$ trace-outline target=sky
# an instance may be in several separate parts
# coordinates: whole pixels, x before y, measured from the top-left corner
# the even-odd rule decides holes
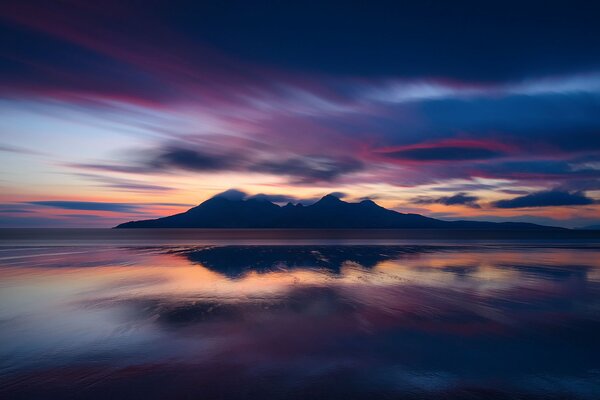
[[[99,2],[5,0],[0,5],[0,227],[109,227],[125,221],[158,217],[181,212],[214,195],[232,188],[284,204],[289,201],[307,204],[332,191],[349,202],[369,198],[388,208],[449,220],[525,221],[576,228],[600,223],[600,3],[590,1],[414,2],[103,1]]]

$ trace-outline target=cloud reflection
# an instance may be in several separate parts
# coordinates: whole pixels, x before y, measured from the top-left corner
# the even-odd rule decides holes
[[[42,393],[63,397],[72,390],[93,398],[107,393],[116,398],[131,396],[127,388],[132,386],[149,398],[159,398],[166,393],[154,388],[178,387],[188,394],[218,393],[225,398],[293,397],[337,398],[381,396],[470,398],[537,398],[556,393],[575,399],[600,392],[592,376],[598,362],[600,320],[594,311],[600,304],[600,266],[597,248],[566,245],[560,248],[508,244],[463,246],[335,245],[125,247],[95,248],[40,248],[35,251],[7,247],[0,254],[0,275],[3,287],[0,304],[2,369],[0,394],[33,398]],[[575,387],[564,386],[575,379]],[[340,378],[350,383],[339,386]]]

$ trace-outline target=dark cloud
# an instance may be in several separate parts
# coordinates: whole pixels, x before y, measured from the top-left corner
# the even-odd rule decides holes
[[[15,153],[19,154],[36,155],[41,155],[42,153],[24,148],[22,147],[7,145],[0,144],[0,152]]]
[[[240,171],[246,169],[249,162],[247,154],[254,151],[248,146],[243,148],[229,147],[224,137],[194,138],[187,140],[179,139],[175,133],[167,133],[175,139],[166,142],[153,144],[151,147],[143,149],[130,149],[119,156],[124,160],[119,163],[86,163],[68,164],[67,166],[88,171],[113,172],[144,175],[159,173],[175,173],[179,171],[211,172],[228,171]],[[111,178],[110,184],[115,183],[119,186],[127,187],[130,183],[132,188],[136,187],[136,182],[127,181],[123,179]]]
[[[402,160],[419,161],[449,161],[472,160],[476,160],[496,158],[502,156],[501,152],[492,149],[471,147],[447,146],[441,146],[439,147],[434,147],[412,148],[388,152],[384,153],[386,157]]]
[[[529,193],[529,192],[525,190],[509,189],[502,189],[504,190],[499,190],[503,193],[515,195],[525,195]]]
[[[105,217],[99,215],[91,214],[58,214],[57,217],[61,217],[76,220],[80,219],[83,220],[97,220],[101,221],[105,219]]]
[[[454,184],[445,186],[441,186],[433,187],[432,190],[446,192],[459,192],[475,190],[490,190],[497,189],[497,186],[488,184],[478,183],[466,183],[462,184]]]
[[[131,156],[131,164],[101,164],[95,163],[85,164],[68,164],[73,168],[86,170],[143,174],[162,173],[173,173],[179,170],[201,172],[235,172],[262,173],[289,177],[294,183],[328,182],[333,181],[345,175],[360,171],[366,166],[360,160],[350,157],[338,157],[315,155],[301,155],[285,158],[278,158],[276,154],[268,154],[268,160],[265,153],[251,148],[245,150],[233,149],[226,150],[214,144],[211,150],[184,148],[184,143],[176,146],[170,145],[150,151],[134,151]],[[108,183],[111,187],[143,191],[145,184],[110,178]],[[170,190],[165,187],[158,190]]]
[[[103,202],[73,201],[31,201],[33,202],[16,203],[22,206],[32,206],[26,209],[16,208],[16,204],[8,204],[4,206],[0,206],[0,212],[9,212],[13,213],[22,212],[35,212],[35,206],[39,206],[60,209],[78,211],[107,211],[121,213],[132,213],[137,214],[144,213],[146,208],[151,207],[191,207],[191,204],[167,202],[151,203],[125,203]]]
[[[0,206],[0,214],[17,214],[28,213],[32,213],[35,211],[26,208],[8,207],[6,207]]]
[[[413,203],[422,205],[429,204],[441,204],[450,206],[455,205],[464,205],[473,208],[480,208],[480,206],[477,202],[479,199],[479,197],[462,192],[451,196],[433,197],[424,196],[418,197],[412,200]]]
[[[237,169],[241,160],[240,154],[227,154],[215,152],[213,153],[201,150],[170,146],[163,149],[148,162],[151,167],[158,169],[176,168],[194,171],[213,171]]]
[[[194,150],[170,148],[167,152],[162,154],[155,165],[159,167],[164,167],[168,166],[197,171],[232,171],[259,172],[290,177],[300,182],[332,181],[344,175],[361,170],[364,166],[361,162],[348,157],[336,158],[325,156],[299,156],[290,158],[278,159],[271,154],[268,161],[263,161],[248,157],[243,153],[216,155]]]
[[[61,209],[74,210],[99,211],[107,211],[125,213],[134,212],[138,212],[139,205],[135,204],[125,203],[98,202],[78,201],[34,201],[25,203],[28,204],[48,207]]]
[[[346,193],[337,191],[339,192],[332,192],[328,194],[335,197],[342,199],[348,196]]]
[[[271,160],[257,163],[253,167],[254,170],[275,175],[282,175],[291,177],[299,183],[306,183],[322,181],[333,181],[344,175],[360,171],[364,168],[364,164],[359,160],[347,157],[333,158],[326,156],[304,156],[278,160]]]
[[[498,208],[516,208],[539,207],[564,206],[590,205],[596,201],[586,196],[583,192],[567,192],[556,190],[551,190],[549,191],[541,191],[510,199],[495,201],[492,205]]]
[[[555,159],[548,159],[534,160],[511,161],[488,163],[479,163],[473,166],[472,170],[474,174],[481,177],[499,179],[509,179],[524,182],[524,185],[518,186],[530,186],[532,182],[538,181],[541,186],[550,186],[565,192],[576,192],[600,189],[600,169],[588,168],[574,168],[573,160]],[[515,194],[524,194],[522,193],[512,193]]]
[[[163,203],[156,203],[148,204],[154,206],[174,207],[190,207],[194,206],[193,204],[183,203],[161,202]]]

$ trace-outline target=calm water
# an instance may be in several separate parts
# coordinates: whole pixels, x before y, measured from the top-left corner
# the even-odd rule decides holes
[[[115,233],[103,231],[5,231],[0,232],[0,397],[8,399],[91,398],[201,399],[418,398],[470,399],[600,398],[600,240],[593,235],[510,239],[506,236],[456,234],[392,233],[370,234],[363,240],[358,233],[317,234],[236,232],[170,233]]]

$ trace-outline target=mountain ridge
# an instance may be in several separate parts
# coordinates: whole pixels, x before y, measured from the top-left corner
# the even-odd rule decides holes
[[[285,229],[409,229],[511,229],[544,230],[553,229],[558,230],[562,228],[517,222],[506,222],[500,223],[472,221],[443,221],[418,214],[402,213],[382,207],[371,200],[366,200],[356,203],[348,203],[330,194],[310,205],[288,203],[283,207],[261,198],[233,199],[217,195],[182,213],[155,219],[125,222],[116,226],[117,229],[152,228],[225,228],[270,229],[274,228]]]

